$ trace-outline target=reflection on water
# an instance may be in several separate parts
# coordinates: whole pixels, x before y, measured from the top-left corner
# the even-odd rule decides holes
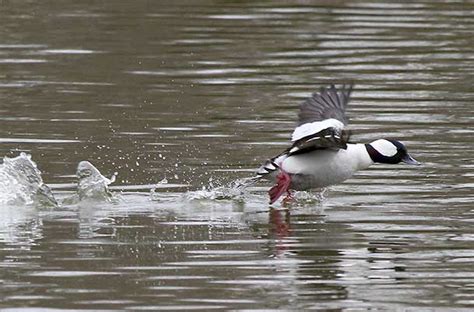
[[[68,1],[57,7],[37,3],[13,1],[0,3],[0,155],[14,158],[22,151],[31,154],[60,203],[76,192],[76,164],[87,159],[107,177],[119,173],[109,190],[120,197],[120,201],[68,202],[52,210],[2,202],[0,226],[0,307],[128,309],[362,309],[448,308],[467,311],[474,306],[473,285],[473,146],[472,71],[473,67],[472,4],[465,2],[432,2],[388,3],[367,1],[307,2],[224,2],[203,0],[179,2],[122,1],[85,3]],[[268,207],[267,185],[257,184],[242,190],[231,182],[251,176],[260,162],[285,148],[295,124],[298,104],[314,90],[327,83],[349,81],[356,83],[349,112],[355,139],[362,142],[381,137],[395,138],[405,143],[415,158],[423,162],[422,168],[379,165],[322,194],[298,193],[298,202],[288,207]]]

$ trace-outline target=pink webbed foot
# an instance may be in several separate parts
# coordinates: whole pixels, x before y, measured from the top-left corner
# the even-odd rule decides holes
[[[289,187],[291,182],[291,178],[289,174],[283,171],[279,171],[281,172],[277,175],[277,184],[272,187],[269,191],[270,200],[270,204],[272,204],[286,192],[287,192],[290,197],[292,195],[289,191]]]

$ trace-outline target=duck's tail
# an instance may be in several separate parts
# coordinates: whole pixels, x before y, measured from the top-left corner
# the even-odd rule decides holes
[[[256,173],[260,176],[269,179],[275,179],[280,170],[280,166],[283,161],[288,157],[288,154],[286,150],[285,152],[271,159],[266,160],[258,169]]]
[[[273,160],[274,159],[269,159],[263,163],[257,170],[256,172],[257,176],[264,177],[266,177],[277,171],[278,171],[279,167]]]

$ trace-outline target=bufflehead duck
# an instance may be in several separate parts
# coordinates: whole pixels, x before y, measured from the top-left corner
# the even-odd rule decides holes
[[[293,132],[291,140],[292,145],[282,153],[273,158],[266,161],[257,171],[258,176],[277,182],[269,191],[271,205],[286,192],[287,198],[291,198],[291,190],[305,190],[324,187],[341,182],[351,177],[356,171],[365,169],[375,163],[397,164],[403,162],[412,165],[420,165],[417,161],[409,155],[405,146],[400,142],[388,139],[379,139],[367,144],[349,142],[350,132],[344,128],[348,122],[345,112],[352,89],[352,85],[342,87],[338,89],[333,85],[327,88],[322,88],[320,92],[314,94],[300,105],[298,125]]]

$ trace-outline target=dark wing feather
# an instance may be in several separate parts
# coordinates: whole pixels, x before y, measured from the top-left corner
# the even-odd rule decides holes
[[[339,120],[347,125],[348,121],[345,112],[352,90],[353,85],[351,84],[347,86],[343,85],[339,90],[333,85],[327,88],[322,88],[320,92],[314,94],[303,103],[300,105],[299,120],[298,126],[309,122],[320,121],[331,118]]]
[[[288,155],[293,155],[305,153],[310,152],[315,150],[328,149],[338,150],[341,149],[346,149],[350,136],[350,131],[338,129],[330,127],[332,128],[327,128],[317,133],[307,136],[296,141],[287,151]]]

